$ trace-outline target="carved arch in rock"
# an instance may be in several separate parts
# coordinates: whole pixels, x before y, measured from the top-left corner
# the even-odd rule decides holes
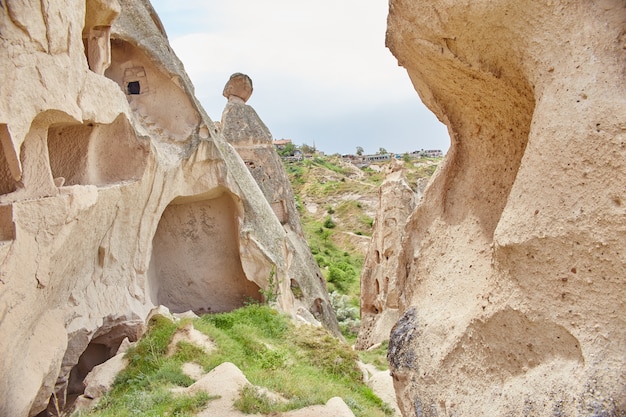
[[[21,165],[12,143],[7,124],[0,124],[0,194],[7,194],[16,190],[18,186],[18,182],[21,177]]]
[[[102,324],[95,330],[80,329],[68,335],[68,343],[54,389],[46,409],[41,411],[41,406],[31,410],[31,415],[36,412],[37,417],[45,417],[63,415],[71,411],[77,398],[85,392],[85,377],[97,366],[102,364],[116,355],[125,338],[130,342],[136,342],[145,329],[144,321],[136,318],[130,319],[125,316],[108,316],[102,318]]]
[[[48,149],[52,176],[63,180],[56,180],[58,186],[61,182],[67,185],[81,185],[90,184],[98,186],[102,186],[136,180],[142,177],[145,167],[149,152],[148,144],[139,140],[136,136],[134,129],[124,115],[120,114],[111,124],[88,123],[84,124],[61,124],[52,126],[48,131]]]
[[[89,67],[94,72],[102,76],[111,63],[111,47],[110,42],[111,26],[121,11],[121,7],[117,0],[86,0],[85,5],[85,19],[82,36],[85,47],[85,53]]]
[[[148,273],[150,293],[153,303],[165,305],[173,312],[183,312],[189,310],[199,313],[209,313],[229,311],[242,306],[250,299],[260,301],[261,297],[258,285],[247,278],[243,269],[239,249],[239,238],[237,208],[232,196],[226,190],[217,189],[201,196],[189,197],[180,197],[172,201],[163,212],[152,242],[152,253]]]
[[[159,142],[181,143],[187,141],[198,128],[201,118],[194,104],[190,99],[188,93],[170,76],[166,74],[138,47],[124,40],[118,39],[111,39],[111,65],[105,72],[105,76],[116,82],[126,95],[132,110],[139,121],[150,131],[152,139]],[[203,129],[204,135],[208,138],[208,132]]]

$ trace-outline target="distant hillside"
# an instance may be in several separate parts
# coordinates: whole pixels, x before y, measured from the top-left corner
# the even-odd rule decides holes
[[[327,280],[329,293],[335,291],[348,296],[348,305],[354,308],[358,307],[360,291],[359,279],[363,262],[369,243],[378,202],[378,190],[385,177],[391,162],[371,163],[368,167],[360,168],[338,156],[321,156],[317,155],[297,161],[284,161],[285,167],[292,185],[305,234],[310,247]],[[442,158],[423,158],[406,161],[402,160],[407,178],[412,188],[416,191],[418,179],[431,177]]]

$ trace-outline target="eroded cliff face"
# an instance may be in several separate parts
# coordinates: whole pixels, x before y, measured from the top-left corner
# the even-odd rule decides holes
[[[157,16],[148,1],[71,0],[50,2],[7,2],[0,9],[0,76],[3,81],[0,103],[0,358],[0,416],[34,416],[46,409],[54,415],[80,393],[86,372],[113,355],[124,338],[136,340],[144,330],[144,320],[153,306],[162,304],[174,311],[214,312],[234,309],[249,298],[262,299],[258,289],[268,290],[271,275],[278,285],[278,306],[294,316],[298,313],[290,281],[306,282],[311,290],[297,304],[331,329],[338,328],[324,289],[314,272],[292,266],[302,248],[295,247],[245,165],[205,113],[193,95],[193,87],[169,45]]]
[[[389,173],[380,187],[379,192],[378,207],[371,240],[366,257],[360,279],[361,285],[361,323],[355,348],[363,350],[389,339],[391,329],[398,320],[399,316],[399,295],[397,280],[401,257],[402,234],[408,218],[414,208],[418,196],[411,188],[403,174],[401,166],[396,165],[393,172]]]
[[[625,207],[626,195],[626,77],[626,6],[619,0],[593,2],[437,1],[391,0],[386,43],[410,77],[421,98],[450,129],[451,148],[406,226],[398,285],[402,315],[391,334],[389,356],[397,394],[404,416],[469,415],[624,415],[626,411],[626,258]]]
[[[234,147],[258,185],[266,200],[286,232],[285,249],[291,254],[288,258],[289,281],[280,285],[288,284],[290,290],[295,296],[288,310],[295,311],[297,315],[308,321],[320,320],[335,334],[340,335],[339,329],[335,324],[333,311],[322,307],[327,297],[326,282],[309,248],[303,232],[299,214],[296,207],[294,193],[280,157],[274,147],[271,133],[252,107],[245,103],[252,93],[252,81],[247,75],[238,73],[231,77],[224,90],[224,96],[229,99],[223,111],[220,127],[221,132],[226,141]],[[306,304],[313,300],[313,308]]]

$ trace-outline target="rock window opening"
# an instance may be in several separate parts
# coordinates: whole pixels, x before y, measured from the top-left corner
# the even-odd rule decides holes
[[[281,224],[285,225],[288,221],[288,211],[287,209],[285,200],[280,200],[273,202],[270,204],[272,209],[276,215],[279,220]]]
[[[9,241],[15,239],[15,225],[13,221],[13,209],[12,205],[0,205],[0,242],[5,241]]]
[[[302,299],[303,297],[303,292],[299,284],[296,280],[292,279],[290,281],[290,288],[294,296],[298,299]]]
[[[126,95],[140,95],[148,92],[150,90],[148,88],[146,70],[141,66],[137,67],[127,68],[124,72],[123,80],[126,87]]]
[[[139,82],[140,81],[132,81],[127,84],[127,94],[132,95],[137,95],[141,93],[141,86]]]

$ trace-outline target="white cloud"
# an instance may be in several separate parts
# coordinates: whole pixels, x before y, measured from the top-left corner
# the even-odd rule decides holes
[[[282,126],[292,125],[298,121],[315,129],[312,120],[331,120],[338,130],[342,125],[336,121],[344,116],[347,122],[354,123],[359,112],[372,116],[372,111],[416,99],[417,95],[404,70],[398,67],[395,59],[384,46],[387,9],[387,0],[318,0],[314,1],[274,0],[184,1],[158,0],[153,2],[170,36],[170,42],[196,86],[196,94],[212,117],[218,118],[226,101],[220,96],[223,86],[233,72],[245,72],[253,78],[255,90],[250,102],[273,131],[272,122]],[[449,141],[445,133],[440,147],[447,149]],[[429,123],[437,123],[431,114]]]

